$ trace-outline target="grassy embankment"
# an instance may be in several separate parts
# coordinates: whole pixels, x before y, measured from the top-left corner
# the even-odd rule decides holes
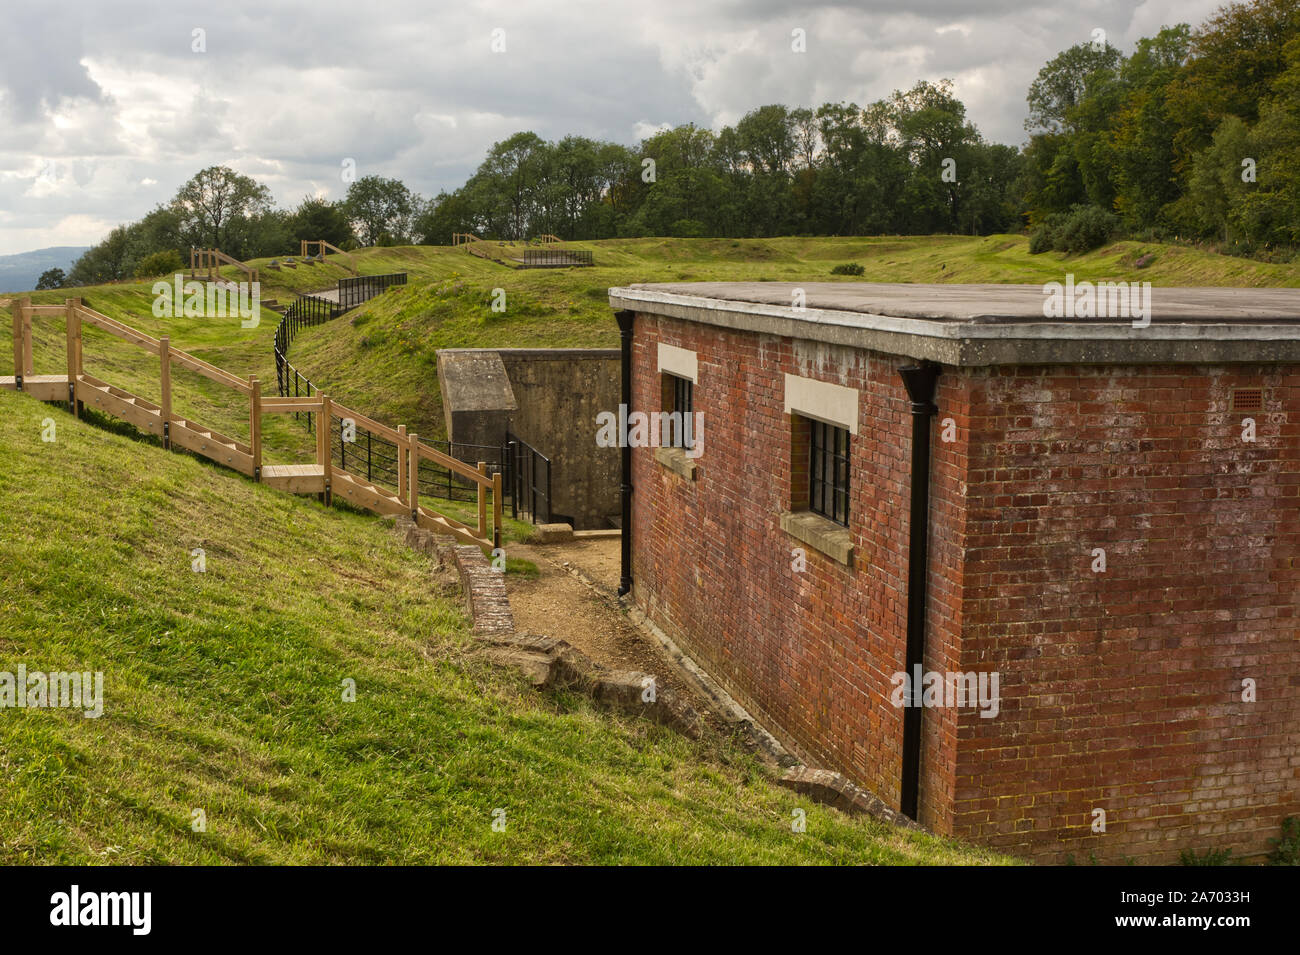
[[[751,755],[722,740],[693,741],[654,724],[601,712],[579,696],[538,694],[519,676],[473,657],[458,598],[430,584],[434,565],[368,517],[277,492],[222,469],[89,424],[23,395],[0,394],[0,671],[103,671],[103,716],[89,720],[74,710],[0,709],[0,863],[929,863],[1005,862],[991,853],[846,817],[778,789]],[[807,833],[791,832],[792,809],[807,810]],[[206,551],[206,573],[192,571],[192,549]],[[506,831],[492,831],[494,809],[506,810]],[[344,680],[355,680],[356,702],[343,701]],[[41,440],[46,418],[56,425],[55,441]],[[205,813],[206,831],[194,832],[195,809]]]
[[[617,347],[617,332],[607,300],[608,287],[645,282],[735,281],[860,281],[1042,284],[1072,271],[1078,279],[1139,278],[1157,285],[1300,286],[1300,269],[1223,256],[1184,247],[1120,241],[1087,255],[1028,254],[1026,239],[1017,236],[935,237],[724,239],[634,239],[568,244],[593,251],[596,267],[565,270],[512,270],[451,248],[425,247],[372,250],[364,254],[365,271],[408,270],[412,284],[384,295],[331,325],[306,330],[294,344],[292,359],[305,373],[360,411],[406,423],[426,437],[446,435],[436,377],[436,349],[452,347]],[[866,267],[862,278],[831,276],[831,267],[853,261]],[[506,312],[493,314],[490,307],[495,287],[506,292]],[[1146,253],[1155,255],[1150,265],[1138,271],[1133,264]]]

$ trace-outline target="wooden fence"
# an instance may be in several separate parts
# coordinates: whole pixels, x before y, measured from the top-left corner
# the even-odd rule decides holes
[[[200,249],[190,248],[190,276],[197,279],[200,269],[206,273],[208,281],[216,281],[220,278],[219,269],[221,265],[232,266],[242,271],[246,277],[247,281],[256,282],[260,279],[258,270],[246,265],[242,262],[216,249]]]
[[[358,274],[355,262],[355,258],[352,254],[341,249],[325,240],[300,240],[300,248],[301,258],[306,259],[311,255],[309,248],[314,246],[323,260],[327,252],[332,252],[336,255],[346,259],[345,267],[354,275]]]
[[[241,378],[171,346],[169,337],[154,338],[83,305],[81,299],[68,298],[64,305],[32,305],[29,297],[12,301],[14,376],[0,378],[0,387],[21,391],[43,401],[66,401],[72,414],[79,416],[83,406],[90,406],[161,438],[164,448],[181,447],[276,488],[294,493],[317,493],[328,504],[334,495],[379,514],[408,514],[422,527],[485,548],[500,546],[503,515],[502,475],[489,475],[486,463],[473,467],[422,443],[402,426],[394,429],[336,403],[326,394],[292,397],[263,395],[257,377]],[[156,404],[84,372],[82,326],[88,324],[159,358],[160,401]],[[250,440],[246,444],[172,412],[172,367],[190,370],[236,393],[248,406]],[[395,444],[399,450],[396,488],[390,490],[333,467],[331,450],[336,418],[340,426],[368,431]],[[261,425],[264,414],[307,413],[317,417],[315,464],[264,464]],[[425,461],[453,471],[476,487],[477,526],[468,525],[419,504],[419,470]],[[32,321],[43,316],[66,319],[66,375],[34,375]],[[492,509],[491,525],[488,520],[489,495]]]

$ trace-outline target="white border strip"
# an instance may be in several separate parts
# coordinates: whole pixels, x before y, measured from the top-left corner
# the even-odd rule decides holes
[[[698,385],[698,365],[696,353],[670,344],[658,342],[657,365],[659,373],[665,372],[690,380]]]
[[[859,393],[856,389],[786,373],[784,377],[784,409],[786,413],[793,412],[847,429],[854,435],[858,434],[858,421]]]

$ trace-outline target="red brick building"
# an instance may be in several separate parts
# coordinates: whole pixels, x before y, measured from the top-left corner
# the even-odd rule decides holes
[[[1265,853],[1287,815],[1300,815],[1300,414],[1300,291],[1155,289],[1150,324],[1124,319],[1045,319],[1042,287],[728,283],[642,286],[610,290],[626,336],[630,411],[689,411],[700,416],[702,448],[630,448],[625,580],[635,603],[778,738],[810,762],[844,774],[935,830],[1045,861],[1176,862],[1181,850],[1232,849],[1235,858]],[[897,676],[921,662],[925,674],[997,674],[996,705],[908,705]]]

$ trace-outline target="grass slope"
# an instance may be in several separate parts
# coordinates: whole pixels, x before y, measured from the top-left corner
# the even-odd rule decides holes
[[[766,239],[629,239],[567,244],[592,251],[598,266],[589,269],[516,271],[449,247],[371,248],[354,253],[361,274],[407,271],[410,285],[389,292],[338,321],[302,333],[291,349],[292,362],[339,401],[394,426],[403,422],[427,439],[446,436],[437,378],[435,350],[449,347],[616,346],[618,336],[606,298],[609,286],[662,281],[759,280],[782,281],[1045,282],[1071,271],[1080,279],[1141,278],[1157,285],[1300,286],[1300,269],[1214,254],[1189,247],[1122,241],[1085,255],[1029,255],[1024,237],[789,237]],[[92,307],[155,336],[170,335],[174,344],[239,376],[258,375],[268,392],[274,389],[273,337],[279,315],[264,309],[255,328],[243,329],[238,318],[154,318],[152,282],[135,282],[31,294],[35,303],[61,303],[66,296],[81,296]],[[97,330],[84,331],[88,371],[154,401],[158,396],[157,361]],[[246,410],[233,393],[194,374],[175,371],[176,412],[244,441],[249,436]],[[333,263],[270,272],[264,259],[252,262],[261,268],[262,298],[289,302],[299,292],[329,288],[351,272]],[[311,460],[311,437],[290,418],[270,415],[263,422],[268,463]],[[41,317],[35,325],[37,374],[63,371],[63,321]],[[860,279],[831,276],[829,268],[842,262],[861,262],[867,271]],[[506,312],[492,313],[493,291],[506,292]],[[1155,257],[1150,267],[1135,272],[1135,262],[1147,253]],[[225,267],[224,278],[241,280],[239,271]]]
[[[1085,255],[1029,254],[1026,238],[1004,235],[989,237],[944,236],[855,238],[691,239],[646,238],[567,244],[594,252],[595,268],[562,270],[512,270],[448,247],[423,247],[369,250],[361,256],[365,271],[409,271],[411,284],[381,296],[339,321],[303,332],[293,346],[291,359],[305,374],[357,410],[412,428],[425,437],[446,436],[436,376],[436,350],[451,347],[617,347],[617,331],[607,300],[608,287],[645,282],[732,281],[860,281],[1042,284],[1072,271],[1078,279],[1140,278],[1156,285],[1300,286],[1300,269],[1219,255],[1188,247],[1122,241]],[[831,276],[830,268],[843,262],[859,262],[866,270],[861,278]],[[506,312],[491,311],[493,289],[506,291]],[[1147,253],[1155,258],[1139,272],[1134,263]]]
[[[106,701],[101,719],[55,709],[0,709],[0,863],[422,863],[445,862],[742,863],[968,863],[1006,860],[928,836],[910,835],[818,807],[774,787],[753,757],[725,743],[691,741],[656,725],[601,713],[579,697],[539,695],[516,676],[473,657],[458,598],[431,586],[432,562],[403,546],[373,518],[272,491],[204,462],[90,425],[12,391],[0,396],[0,670],[103,670]],[[791,809],[807,809],[807,833],[791,833]],[[192,572],[190,552],[206,550],[206,573]],[[506,809],[506,831],[492,831],[492,812]],[[205,811],[207,831],[192,831],[192,810]],[[342,701],[343,680],[355,680],[356,702]],[[46,418],[55,422],[56,441],[41,441]]]

